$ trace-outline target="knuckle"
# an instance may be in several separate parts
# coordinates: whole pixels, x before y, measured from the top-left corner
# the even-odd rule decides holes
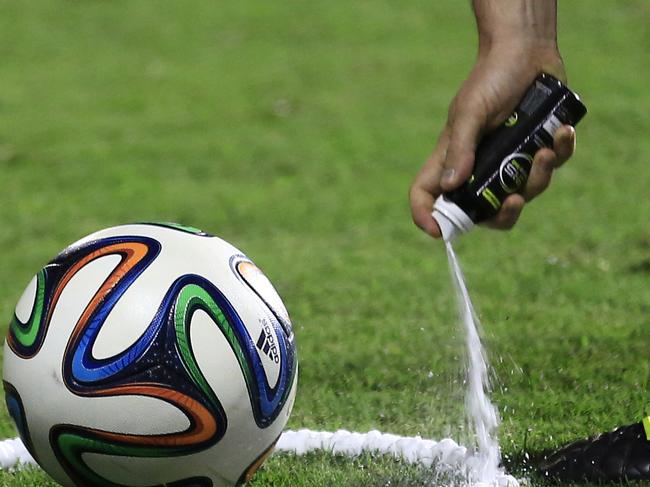
[[[408,189],[408,195],[407,195],[412,207],[415,205],[415,200],[417,196],[418,186],[418,179],[416,178],[411,184]]]

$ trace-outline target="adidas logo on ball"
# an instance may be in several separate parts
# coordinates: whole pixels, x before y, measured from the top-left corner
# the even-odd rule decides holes
[[[268,323],[265,319],[263,322],[263,327],[257,341],[256,345],[259,350],[270,358],[276,365],[279,361],[279,356],[277,346],[274,338]]]

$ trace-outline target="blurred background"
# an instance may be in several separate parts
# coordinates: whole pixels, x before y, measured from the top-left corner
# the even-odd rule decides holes
[[[0,1],[0,315],[9,320],[14,304],[32,275],[65,245],[99,228],[133,221],[176,221],[206,229],[241,248],[263,268],[283,296],[295,322],[301,358],[300,391],[290,426],[326,429],[380,430],[428,437],[457,436],[462,412],[462,349],[456,336],[456,309],[442,244],[429,240],[412,225],[406,196],[409,184],[430,150],[446,118],[447,105],[472,65],[476,49],[475,26],[469,3],[455,0],[260,1],[37,0],[25,2]],[[506,234],[476,229],[456,246],[482,321],[497,388],[494,398],[505,420],[501,433],[504,451],[512,457],[557,446],[560,442],[638,419],[650,388],[650,291],[650,206],[648,202],[650,143],[650,63],[650,2],[599,2],[575,0],[560,4],[559,39],[572,88],[580,93],[590,111],[578,130],[578,150],[543,197],[527,207],[516,229]],[[6,437],[15,433],[5,414],[0,430]],[[278,461],[273,468],[292,470]]]

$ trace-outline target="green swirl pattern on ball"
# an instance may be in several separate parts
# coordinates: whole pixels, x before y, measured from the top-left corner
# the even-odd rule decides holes
[[[99,487],[124,487],[124,485],[114,483],[96,473],[85,464],[82,460],[82,454],[95,453],[106,455],[113,455],[127,457],[139,457],[162,458],[167,457],[173,454],[182,454],[184,449],[180,447],[174,452],[167,449],[161,449],[157,447],[148,448],[138,445],[139,446],[120,445],[85,437],[77,434],[67,432],[59,435],[57,439],[59,448],[78,473],[87,481]]]
[[[35,299],[33,304],[33,308],[30,316],[26,323],[22,323],[15,313],[10,326],[10,332],[17,341],[24,347],[32,347],[36,342],[39,331],[41,329],[45,307],[45,298],[46,276],[45,268],[36,275],[37,282]]]
[[[204,288],[195,284],[190,284],[182,288],[178,296],[175,309],[174,320],[178,346],[183,360],[193,379],[205,393],[213,397],[214,393],[202,374],[192,351],[188,334],[188,327],[192,313],[198,308],[203,309],[216,322],[231,346],[242,371],[248,388],[252,389],[254,378],[246,356],[232,326],[219,306]]]

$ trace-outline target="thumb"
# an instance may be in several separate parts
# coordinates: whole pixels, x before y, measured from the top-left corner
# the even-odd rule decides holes
[[[454,189],[470,178],[474,165],[475,153],[486,119],[474,109],[458,107],[451,128],[450,140],[444,164],[444,168],[442,173],[441,186],[445,192]]]

